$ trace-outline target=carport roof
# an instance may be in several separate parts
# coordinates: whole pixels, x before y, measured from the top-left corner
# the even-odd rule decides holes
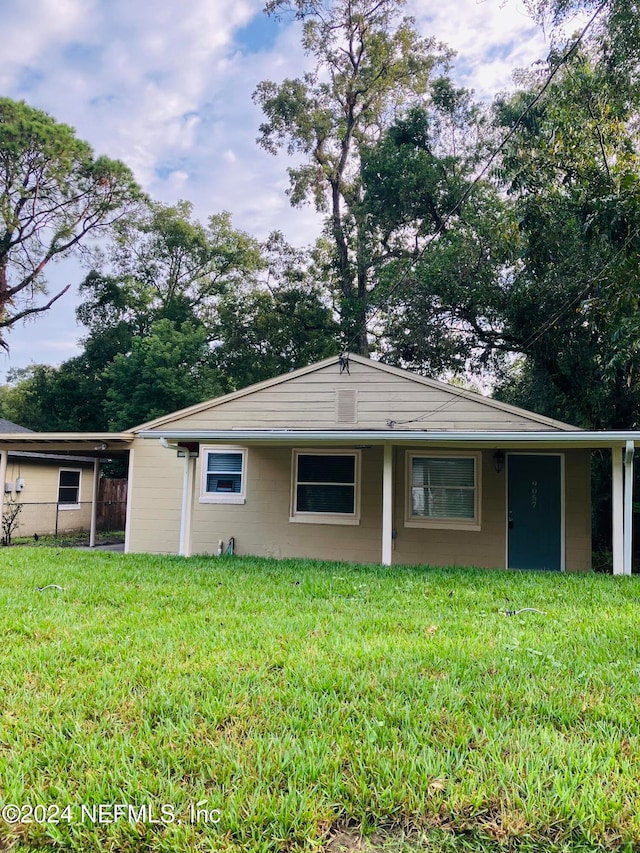
[[[134,438],[133,433],[85,432],[22,432],[4,433],[0,431],[0,450],[27,450],[35,452],[39,451],[47,453],[56,452],[80,452],[83,456],[104,457],[112,456],[119,451],[127,451]]]

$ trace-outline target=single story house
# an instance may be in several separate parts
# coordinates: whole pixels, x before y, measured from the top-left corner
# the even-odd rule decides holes
[[[91,511],[93,459],[85,456],[34,452],[27,450],[16,450],[8,452],[3,482],[4,504],[20,505],[13,536],[28,536],[57,533],[65,531],[89,528]],[[0,435],[13,434],[17,432],[34,435],[33,431],[0,417]]]
[[[250,387],[159,418],[121,433],[53,433],[0,435],[0,468],[11,450],[102,450],[102,455],[129,455],[129,483],[125,551],[165,554],[216,554],[232,540],[236,553],[278,557],[307,557],[393,564],[472,565],[480,567],[589,571],[591,560],[590,456],[594,448],[610,448],[613,467],[613,548],[615,573],[631,573],[633,450],[640,433],[629,431],[590,432],[489,398],[356,355],[333,357]]]

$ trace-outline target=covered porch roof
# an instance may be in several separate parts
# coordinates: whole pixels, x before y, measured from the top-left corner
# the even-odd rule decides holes
[[[629,442],[640,442],[640,431],[587,431],[577,430],[565,431],[547,430],[518,432],[499,430],[490,431],[474,430],[403,430],[390,428],[386,430],[341,429],[311,430],[276,429],[184,430],[157,428],[149,430],[142,430],[137,434],[144,439],[164,439],[171,443],[232,442],[285,445],[300,442],[336,444],[354,443],[408,445],[418,442],[434,445],[461,446],[472,444],[478,446],[498,446],[504,449],[517,448],[565,447],[602,448],[626,448]]]
[[[91,433],[81,432],[32,432],[23,431],[11,433],[0,433],[0,450],[8,450],[63,454],[80,454],[85,457],[98,458],[124,456],[123,451],[128,451],[135,437],[132,432],[122,433],[100,432]]]

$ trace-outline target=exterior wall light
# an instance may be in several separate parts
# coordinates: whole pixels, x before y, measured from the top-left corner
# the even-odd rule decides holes
[[[504,451],[500,450],[496,450],[493,455],[493,461],[495,470],[498,474],[503,471],[505,460],[505,455]]]

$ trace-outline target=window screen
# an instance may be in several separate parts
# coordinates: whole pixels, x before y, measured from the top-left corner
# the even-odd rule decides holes
[[[476,514],[476,484],[475,459],[471,457],[453,457],[449,458],[427,457],[413,457],[411,472],[411,515],[414,517],[473,520]]]
[[[224,494],[242,494],[243,459],[243,454],[239,452],[208,452],[207,457],[206,488],[207,493]]]

